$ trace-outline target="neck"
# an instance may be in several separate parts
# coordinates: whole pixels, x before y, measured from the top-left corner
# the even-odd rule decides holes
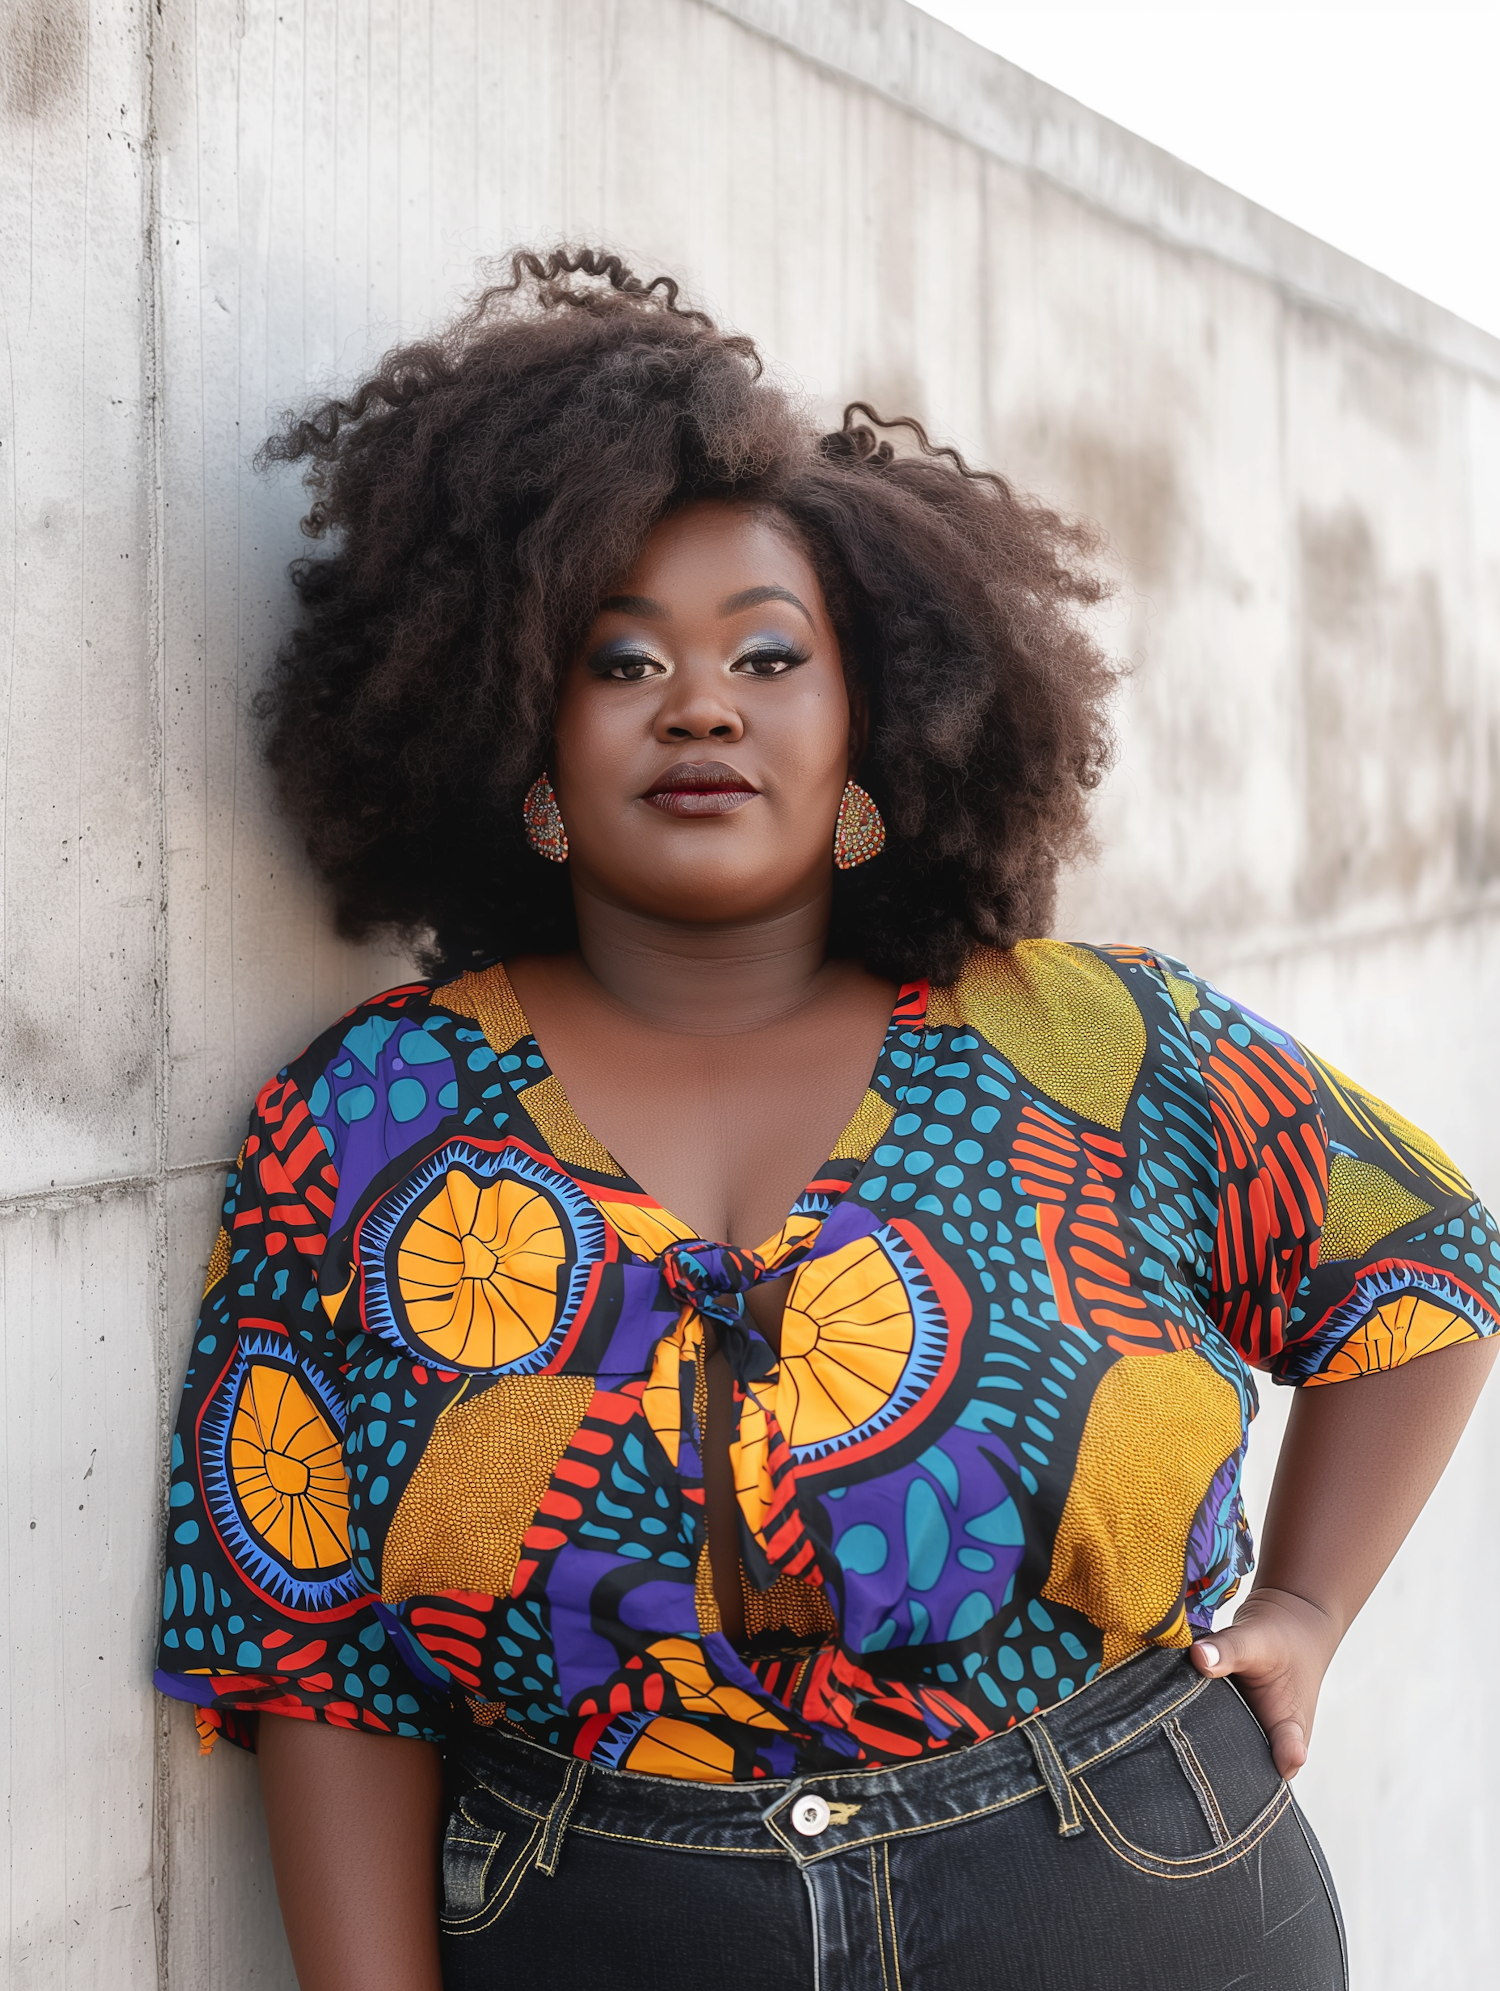
[[[818,996],[826,980],[830,894],[825,888],[806,903],[764,918],[713,925],[689,924],[656,919],[604,902],[574,884],[580,956],[586,969],[612,1000],[662,1030],[689,1035],[739,1035],[777,1023]]]

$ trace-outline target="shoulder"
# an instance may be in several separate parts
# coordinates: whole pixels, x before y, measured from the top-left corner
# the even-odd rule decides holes
[[[500,967],[442,982],[408,982],[370,997],[333,1023],[265,1085],[256,1099],[256,1116],[279,1125],[304,1108],[318,1124],[330,1156],[341,1165],[346,1142],[358,1131],[365,1147],[372,1127],[384,1127],[384,1146],[393,1150],[423,1135],[455,1109],[462,1086],[491,1084],[517,1061],[507,1055],[529,1029]]]
[[[973,948],[957,981],[942,987],[933,986],[929,1015],[935,1020],[965,1022],[977,1029],[1002,1017],[1022,1021],[1032,1030],[1066,1025],[1072,1029],[1125,1021],[1169,992],[1171,978],[1163,957],[1144,947],[1091,945],[1045,938],[1023,940],[1005,949],[984,946]]]
[[[412,981],[368,997],[322,1030],[302,1052],[289,1060],[276,1075],[271,1085],[289,1082],[305,1094],[350,1058],[372,1071],[392,1038],[405,1029],[422,1026],[431,1012],[434,984]]]
[[[356,1078],[361,1070],[372,1077],[397,1057],[402,1065],[431,1065],[465,1045],[481,1043],[502,1053],[528,1034],[528,1024],[499,965],[442,982],[407,982],[369,997],[322,1031],[304,1051],[287,1063],[270,1084],[291,1083],[308,1095],[323,1081],[332,1086],[338,1079]],[[410,1041],[412,1031],[421,1031],[429,1043]]]
[[[927,1020],[934,1027],[953,1026],[971,1028],[1053,1100],[1102,1124],[1119,1128],[1147,1056],[1154,1026],[1179,1017],[1165,971],[1156,955],[1143,948],[1091,946],[1047,939],[1025,940],[1007,949],[975,948],[955,982],[931,991]]]
[[[309,1155],[329,1165],[344,1184],[363,1182],[397,1162],[458,1116],[464,1124],[496,1117],[496,1086],[525,1062],[519,1044],[529,1028],[499,967],[444,982],[414,981],[377,993],[339,1018],[261,1088],[255,1102],[250,1136],[267,1138],[279,1150],[307,1142]]]

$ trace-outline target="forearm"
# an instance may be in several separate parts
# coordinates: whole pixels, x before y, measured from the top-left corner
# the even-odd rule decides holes
[[[1276,1591],[1300,1599],[1324,1615],[1335,1647],[1381,1578],[1424,1506],[1460,1437],[1497,1352],[1496,1341],[1465,1344],[1422,1357],[1393,1370],[1347,1382],[1300,1391],[1292,1408],[1271,1494],[1258,1562],[1255,1591]]]
[[[1193,1661],[1204,1673],[1235,1676],[1265,1730],[1282,1775],[1293,1776],[1305,1760],[1323,1674],[1341,1640],[1418,1517],[1458,1441],[1498,1350],[1495,1340],[1437,1351],[1389,1372],[1300,1391],[1291,1412],[1274,1481],[1254,1587],[1230,1626],[1195,1642]]]
[[[281,1910],[301,1991],[442,1991],[438,1941],[439,1839],[441,1824],[441,1757],[434,1745],[403,1739],[383,1738],[312,1722],[263,1714],[259,1732],[260,1779]]]

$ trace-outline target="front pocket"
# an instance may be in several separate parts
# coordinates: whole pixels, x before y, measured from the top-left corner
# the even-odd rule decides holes
[[[450,1935],[473,1934],[490,1927],[510,1904],[523,1877],[534,1862],[545,1820],[506,1807],[503,1814],[497,1803],[470,1790],[455,1805],[444,1836],[442,1858],[443,1894],[442,1929]]]
[[[1162,1877],[1190,1879],[1220,1871],[1249,1853],[1276,1824],[1291,1802],[1290,1790],[1276,1772],[1263,1733],[1238,1695],[1219,1681],[1206,1687],[1138,1742],[1072,1775],[1080,1807],[1111,1851],[1137,1869]]]
[[[1256,1819],[1239,1834],[1205,1852],[1185,1857],[1162,1855],[1135,1843],[1116,1825],[1082,1778],[1074,1779],[1082,1809],[1112,1852],[1138,1870],[1167,1879],[1195,1879],[1219,1872],[1246,1856],[1272,1829],[1291,1804],[1291,1791],[1284,1786]]]

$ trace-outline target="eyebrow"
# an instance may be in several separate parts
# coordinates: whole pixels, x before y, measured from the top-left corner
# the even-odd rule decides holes
[[[606,597],[600,602],[600,612],[613,611],[653,618],[666,618],[669,613],[667,607],[656,599],[643,595],[619,594]]]
[[[813,625],[812,615],[800,598],[788,588],[777,585],[762,585],[733,594],[720,604],[720,616],[725,616],[772,601],[782,601],[794,606]]]
[[[814,627],[812,615],[801,599],[790,589],[777,585],[762,585],[741,591],[726,598],[720,605],[719,614],[725,617],[771,601],[782,601],[794,606]],[[604,598],[600,603],[600,612],[618,612],[656,619],[667,619],[671,613],[666,605],[652,597],[632,594],[616,594]]]

